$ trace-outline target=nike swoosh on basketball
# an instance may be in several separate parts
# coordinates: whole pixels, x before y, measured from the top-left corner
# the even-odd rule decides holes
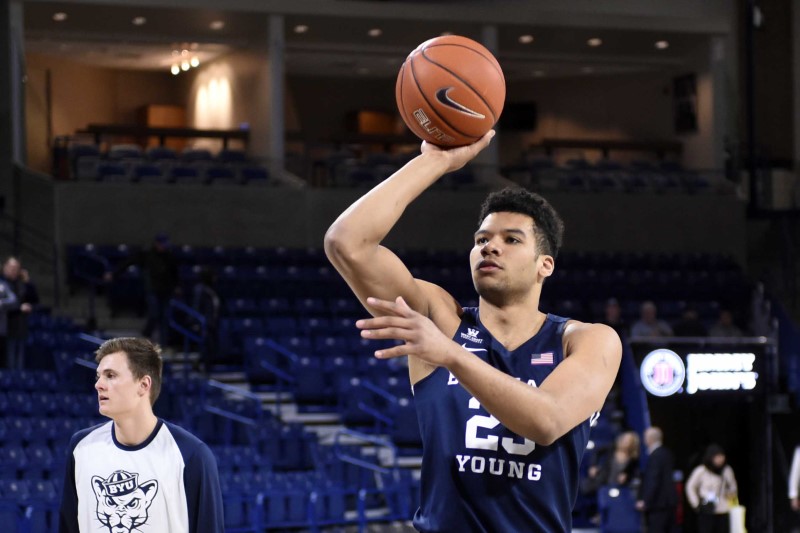
[[[478,348],[471,348],[466,346],[466,343],[463,343],[462,346],[465,350],[472,352],[479,352],[484,351],[484,352],[488,351],[486,349]]]
[[[437,90],[436,95],[437,100],[444,105],[445,105],[458,111],[478,119],[484,119],[485,115],[472,110],[458,102],[454,101],[448,94],[455,87],[445,87]]]

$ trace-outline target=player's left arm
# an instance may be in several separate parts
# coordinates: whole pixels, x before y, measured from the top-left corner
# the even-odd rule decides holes
[[[193,453],[184,470],[184,483],[187,501],[189,521],[189,531],[196,533],[220,533],[224,532],[223,504],[217,464],[213,454],[207,446],[202,445]]]
[[[606,397],[612,386],[621,361],[621,341],[613,329],[602,324],[567,323],[563,338],[565,358],[538,387],[533,387],[491,366],[441,333],[430,320],[411,309],[402,299],[398,298],[395,302],[369,299],[371,305],[385,312],[387,316],[357,321],[357,325],[366,339],[401,339],[405,344],[376,352],[376,357],[385,358],[413,355],[433,365],[446,367],[479,402],[508,429],[539,444],[549,445],[601,409]]]

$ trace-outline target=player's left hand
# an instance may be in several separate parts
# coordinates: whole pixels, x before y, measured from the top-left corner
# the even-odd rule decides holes
[[[460,347],[449,338],[428,318],[410,308],[402,297],[398,297],[394,302],[375,298],[368,298],[367,303],[373,308],[386,314],[376,318],[357,320],[356,325],[361,331],[361,337],[368,339],[394,339],[406,343],[391,348],[375,351],[375,357],[385,359],[409,355],[417,357],[434,366],[447,366],[449,362],[460,355]]]

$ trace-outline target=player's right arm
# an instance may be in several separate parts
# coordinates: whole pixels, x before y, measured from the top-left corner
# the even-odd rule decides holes
[[[392,300],[400,295],[417,312],[432,319],[441,327],[441,315],[457,316],[456,305],[440,287],[417,281],[398,257],[381,243],[413,200],[445,174],[461,168],[489,144],[495,132],[491,131],[474,144],[447,150],[440,149],[427,143],[422,143],[422,153],[362,197],[343,212],[327,231],[324,243],[326,255],[368,311],[376,317],[380,312],[366,304],[367,297]]]
[[[75,481],[75,460],[73,452],[76,439],[74,435],[70,444],[70,451],[67,462],[62,493],[62,497],[59,512],[59,525],[58,529],[59,533],[79,533],[80,530],[78,520],[78,498]]]

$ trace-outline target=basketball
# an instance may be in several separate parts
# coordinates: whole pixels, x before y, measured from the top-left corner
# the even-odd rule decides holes
[[[496,124],[502,111],[505,97],[505,82],[501,67],[495,57],[483,45],[466,37],[450,35],[438,37],[424,42],[411,52],[400,69],[396,84],[396,100],[399,111],[404,121],[411,131],[423,140],[444,147],[453,147],[471,144],[479,139]]]

